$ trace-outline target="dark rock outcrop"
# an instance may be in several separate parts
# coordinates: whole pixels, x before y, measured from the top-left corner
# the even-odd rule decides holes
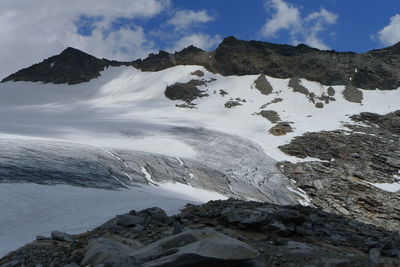
[[[291,126],[289,122],[279,122],[269,130],[269,133],[276,136],[286,135],[288,133],[293,132],[293,128]]]
[[[158,71],[178,65],[201,65],[211,72],[226,75],[250,75],[263,74],[278,78],[287,78],[298,77],[319,82],[325,85],[350,85],[360,88],[390,90],[400,87],[400,43],[384,49],[374,50],[359,54],[350,52],[323,51],[301,44],[294,46],[255,41],[245,41],[239,40],[234,37],[226,37],[214,52],[209,52],[190,46],[178,52],[172,53],[161,51],[157,54],[150,54],[146,59],[140,59],[130,62],[119,62],[96,58],[75,49],[69,48],[62,53],[9,76],[2,81],[38,81],[56,83],[67,83],[74,84],[88,81],[98,76],[100,71],[109,66],[130,65],[145,71]]]
[[[250,41],[245,41],[239,40],[233,37],[229,37],[224,39],[215,52],[215,63],[214,69],[218,72],[224,75],[235,75],[258,74],[263,73],[269,76],[280,78],[290,78],[296,76],[327,85],[353,85],[360,88],[367,89],[397,89],[400,85],[400,43],[388,48],[378,50],[374,50],[360,54],[349,52],[323,51],[302,44],[295,46],[275,44],[266,42]]]
[[[259,90],[261,94],[268,95],[272,93],[273,92],[273,88],[272,86],[267,79],[265,75],[261,75],[255,80],[254,84],[255,88]]]
[[[197,80],[193,79],[186,83],[176,83],[167,87],[164,93],[166,97],[172,100],[181,100],[185,102],[186,106],[179,105],[178,107],[187,107],[191,108],[193,104],[192,101],[198,98],[204,97],[209,95],[204,91],[200,90],[196,87],[205,85],[208,81],[204,80]]]
[[[276,111],[272,110],[263,110],[256,114],[265,118],[271,122],[273,123],[277,123],[277,122],[281,121],[281,119],[279,115]]]
[[[32,66],[21,70],[3,79],[2,82],[13,81],[30,81],[35,82],[40,81],[46,83],[63,84],[61,83],[73,84],[77,84],[88,81],[99,76],[101,71],[110,66],[118,66],[123,65],[126,63],[103,59],[99,59],[95,57],[74,48],[69,47],[60,54],[49,58],[40,63],[32,65]]]
[[[298,206],[285,206],[256,202],[248,202],[232,199],[222,201],[212,201],[200,206],[188,205],[177,215],[169,217],[161,210],[155,208],[132,212],[121,216],[135,216],[139,218],[136,225],[120,225],[118,217],[89,232],[73,236],[74,243],[57,240],[41,240],[35,241],[0,259],[0,266],[112,266],[117,267],[132,266],[277,266],[393,266],[400,263],[399,253],[400,237],[398,233],[358,222],[345,217],[328,213],[314,208]]]
[[[293,138],[290,143],[279,148],[290,155],[301,158],[310,157],[317,158],[324,161],[305,162],[297,163],[282,162],[278,164],[285,175],[296,181],[296,185],[305,191],[312,199],[313,204],[327,211],[345,215],[356,220],[396,230],[400,227],[399,192],[388,192],[371,185],[371,183],[397,183],[400,170],[400,110],[386,115],[380,115],[367,112],[352,116],[352,120],[359,123],[347,125],[348,130],[327,131],[312,133],[307,133],[302,136]]]

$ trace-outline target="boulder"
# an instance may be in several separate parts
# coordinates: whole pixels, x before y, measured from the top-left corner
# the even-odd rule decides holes
[[[271,133],[273,135],[278,136],[285,135],[290,132],[293,132],[293,130],[289,122],[279,122],[279,123],[274,126],[275,127],[270,128],[269,133]]]
[[[74,241],[73,236],[65,233],[63,233],[59,231],[52,231],[51,234],[52,239],[55,240],[59,241],[72,242]]]
[[[260,75],[255,81],[255,88],[259,90],[261,94],[268,95],[272,93],[273,89],[272,85],[269,82],[266,77],[266,75]]]
[[[247,244],[223,234],[217,232],[208,228],[200,230],[188,230],[179,234],[162,239],[148,245],[130,254],[129,256],[114,265],[117,266],[133,266],[127,264],[139,264],[144,267],[167,266],[238,266],[238,264],[248,262],[258,256],[258,252],[252,248]],[[242,265],[245,266],[252,266],[250,265]]]
[[[89,265],[94,266],[105,263],[106,261],[117,260],[123,257],[127,257],[133,250],[119,242],[112,240],[104,238],[96,238],[89,242],[85,250],[86,250],[85,255],[81,263],[84,266]]]

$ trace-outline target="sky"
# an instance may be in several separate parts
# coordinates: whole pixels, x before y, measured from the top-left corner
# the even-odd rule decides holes
[[[46,58],[59,53],[68,46],[74,47],[98,57],[119,60],[132,60],[145,57],[149,54],[161,50],[172,52],[181,50],[191,44],[206,50],[214,50],[223,38],[232,35],[244,40],[256,40],[295,45],[302,43],[324,50],[363,52],[392,45],[400,41],[400,0],[219,0],[204,0],[200,1],[176,0],[0,0],[0,77],[0,79],[20,69],[42,61]]]

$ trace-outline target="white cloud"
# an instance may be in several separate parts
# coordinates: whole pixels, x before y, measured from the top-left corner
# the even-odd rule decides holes
[[[319,35],[330,25],[336,24],[338,17],[337,15],[322,8],[317,12],[313,12],[304,17],[298,8],[282,0],[267,0],[265,3],[265,8],[269,11],[273,10],[274,12],[271,18],[267,20],[261,30],[261,36],[265,38],[277,38],[279,31],[286,31],[289,33],[292,44],[297,44],[301,42],[313,47],[325,50],[329,49],[328,45],[326,45]]]
[[[214,19],[211,15],[210,16],[206,10],[197,11],[187,10],[180,10],[175,13],[175,14],[171,19],[167,21],[167,24],[174,26],[176,30],[180,30],[189,28],[189,27],[198,25],[204,23],[209,22],[214,20]]]
[[[396,14],[396,15],[390,18],[390,23],[383,28],[383,29],[378,32],[377,37],[382,44],[386,46],[394,45],[395,43],[400,42],[400,14]]]
[[[185,36],[179,39],[175,44],[173,48],[169,49],[168,50],[172,52],[179,51],[189,46],[189,45],[193,45],[204,50],[208,50],[215,47],[217,45],[221,42],[222,38],[221,36],[217,35],[212,36],[202,33],[195,33],[197,34],[193,34]]]
[[[147,38],[142,27],[137,26],[134,28],[123,28],[113,31],[105,37],[101,29],[95,29],[90,36],[73,35],[70,40],[71,46],[76,47],[84,51],[88,51],[93,55],[101,58],[104,57],[111,59],[124,61],[134,59],[142,56],[146,56],[155,50],[153,42]],[[96,44],[101,44],[106,42],[106,45],[93,45]]]
[[[275,37],[277,33],[281,30],[289,30],[291,34],[293,34],[299,31],[301,24],[301,20],[300,13],[298,9],[292,6],[281,0],[271,0],[266,2],[265,7],[267,10],[272,8],[277,12],[273,15],[271,19],[266,22],[262,29],[262,35],[265,37]]]
[[[88,0],[34,0],[2,0],[0,12],[0,58],[2,62],[0,69],[1,78],[19,69],[40,61],[49,56],[58,53],[68,46],[72,46],[100,57],[116,58],[126,60],[144,56],[152,49],[152,43],[148,40],[141,27],[123,28],[112,32],[105,38],[102,33],[110,27],[110,23],[115,19],[120,17],[133,18],[151,18],[171,6],[170,0],[116,0],[110,1]],[[97,25],[91,36],[82,36],[77,33],[75,22],[81,15],[92,16],[99,16],[103,18]]]

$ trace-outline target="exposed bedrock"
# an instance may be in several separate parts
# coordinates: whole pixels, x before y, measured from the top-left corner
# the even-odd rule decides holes
[[[305,162],[295,164],[287,162],[279,163],[281,170],[289,177],[297,181],[296,185],[308,193],[311,198],[313,204],[326,210],[332,212],[340,213],[363,222],[370,223],[398,231],[400,224],[400,197],[399,192],[390,192],[383,190],[371,184],[389,184],[397,185],[400,171],[400,112],[398,111],[385,115],[380,115],[366,112],[351,117],[356,124],[347,125],[348,130],[327,131],[312,133],[307,133],[300,137],[296,137],[288,144],[279,148],[290,155],[302,158],[309,157],[317,158],[323,161]]]
[[[287,78],[298,77],[328,85],[351,85],[358,88],[391,90],[400,87],[400,43],[383,49],[373,50],[359,54],[351,52],[322,51],[302,44],[294,46],[255,41],[245,41],[239,40],[234,37],[226,37],[214,52],[210,52],[191,46],[173,54],[163,51],[156,54],[151,54],[145,59],[140,59],[130,62],[120,62],[103,59],[98,59],[76,49],[68,48],[59,55],[51,57],[40,63],[19,71],[7,77],[2,81],[41,81],[47,83],[65,83],[74,84],[88,81],[99,76],[101,71],[110,66],[118,66],[122,65],[133,66],[144,71],[157,71],[179,65],[201,65],[211,72],[226,75],[256,75],[263,74],[278,78]],[[265,81],[259,80],[256,87],[266,94],[271,90]]]

